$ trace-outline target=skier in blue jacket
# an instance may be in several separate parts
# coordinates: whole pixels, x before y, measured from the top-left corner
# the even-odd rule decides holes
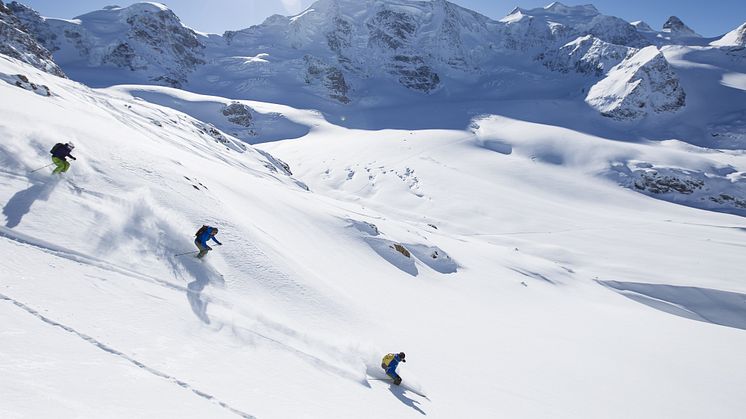
[[[404,352],[399,352],[401,353],[395,354],[391,353],[386,355],[382,360],[382,367],[385,371],[387,375],[393,379],[395,385],[400,385],[403,379],[395,372],[399,362],[406,362]]]
[[[195,235],[196,237],[194,242],[199,250],[199,255],[198,253],[197,258],[202,258],[212,249],[207,243],[208,240],[212,240],[219,245],[223,245],[215,237],[218,232],[218,228],[203,225],[197,232]]]

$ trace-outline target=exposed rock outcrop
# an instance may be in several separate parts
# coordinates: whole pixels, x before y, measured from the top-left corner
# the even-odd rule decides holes
[[[66,77],[63,71],[54,61],[50,52],[35,39],[35,37],[28,33],[27,29],[14,13],[12,8],[0,1],[0,53],[27,63],[43,71],[62,77]]]
[[[30,81],[28,77],[22,74],[10,75],[6,75],[0,74],[0,80],[2,80],[17,87],[34,92],[35,93],[42,96],[51,96],[52,93],[48,86],[35,83]]]
[[[343,71],[332,65],[328,64],[317,58],[306,54],[304,58],[306,72],[304,81],[308,84],[319,84],[325,88],[329,93],[329,97],[345,104],[351,102],[347,95],[351,88],[346,81]]]
[[[591,35],[587,35],[570,42],[557,50],[554,50],[539,55],[545,66],[553,70],[565,73],[573,71],[578,73],[591,75],[599,77],[605,74],[612,68],[637,51],[633,48],[609,43],[601,40]]]
[[[655,198],[703,209],[735,213],[746,216],[746,173],[737,171],[733,166],[687,169],[679,167],[660,166],[647,162],[638,161],[613,164],[608,173],[609,177],[614,179],[624,186]]]
[[[253,120],[251,109],[247,106],[238,102],[234,102],[222,109],[222,113],[231,123],[247,128],[252,126]]]
[[[702,37],[698,34],[677,17],[676,16],[672,16],[664,23],[662,31],[676,37]]]
[[[605,116],[617,119],[639,119],[651,113],[661,113],[674,112],[684,107],[686,103],[686,94],[681,86],[678,78],[661,52],[654,45],[641,50],[612,69],[605,78],[591,88],[586,98],[586,102]]]

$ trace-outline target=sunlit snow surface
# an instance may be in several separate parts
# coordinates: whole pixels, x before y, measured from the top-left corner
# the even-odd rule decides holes
[[[736,418],[745,409],[746,343],[738,297],[746,294],[743,272],[746,224],[740,216],[703,210],[696,198],[681,205],[639,193],[624,179],[638,170],[691,171],[724,191],[726,179],[741,183],[746,164],[741,151],[713,151],[677,141],[621,141],[619,132],[561,126],[517,115],[532,104],[512,103],[471,119],[460,129],[353,129],[325,119],[319,112],[260,102],[244,102],[259,114],[277,116],[271,139],[294,138],[249,147],[209,119],[231,99],[193,95],[173,89],[127,86],[95,91],[1,57],[0,78],[11,81],[16,73],[49,87],[51,98],[0,81],[0,199],[5,217],[0,232],[0,316],[1,417],[243,417],[274,418],[379,417],[662,418]],[[175,254],[193,250],[194,233],[203,223],[218,226],[222,243],[203,261]],[[54,142],[75,141],[71,172],[58,179],[50,174],[48,152]],[[382,354],[405,350],[408,362],[398,368],[408,389],[378,381]],[[684,66],[687,55],[707,52],[685,49],[667,52],[676,65]],[[210,134],[210,122],[221,134]]]

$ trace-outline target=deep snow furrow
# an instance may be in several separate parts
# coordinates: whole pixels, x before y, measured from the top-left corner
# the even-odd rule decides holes
[[[186,382],[149,366],[129,356],[124,353],[109,346],[104,343],[73,328],[55,321],[43,315],[36,310],[14,299],[3,294],[0,294],[0,299],[8,302],[23,310],[49,325],[60,328],[74,335],[99,349],[123,359],[155,376],[165,379],[185,389],[190,391],[198,396],[211,401],[237,415],[246,419],[255,419],[256,417],[233,407],[227,403],[220,400],[208,393],[198,389]]]

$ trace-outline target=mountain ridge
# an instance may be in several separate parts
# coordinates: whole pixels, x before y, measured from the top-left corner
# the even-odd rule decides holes
[[[94,86],[133,83],[156,84],[190,89],[201,93],[269,101],[289,99],[283,92],[297,92],[288,104],[339,113],[346,107],[365,107],[403,100],[419,101],[418,97],[432,97],[437,101],[468,100],[476,95],[481,100],[502,99],[509,91],[493,87],[511,83],[517,95],[521,85],[537,85],[526,90],[549,99],[570,95],[580,102],[605,78],[610,70],[640,49],[652,45],[662,49],[688,42],[707,43],[676,17],[671,17],[661,32],[602,13],[593,5],[567,6],[557,1],[543,8],[527,9],[518,7],[503,19],[495,20],[447,1],[379,0],[363,3],[347,0],[320,0],[295,16],[269,16],[263,23],[221,35],[205,35],[185,26],[173,12],[161,3],[146,2],[124,7],[110,7],[78,16],[74,21],[44,18],[15,2],[11,4],[19,18],[54,55],[55,60],[75,78]],[[663,72],[657,75],[684,90],[675,68],[664,65],[652,67]],[[663,107],[665,113],[677,113],[687,105],[678,94],[669,101],[680,105]],[[630,111],[619,114],[630,120],[646,118],[649,112]],[[569,89],[560,93],[554,85],[561,77]],[[659,92],[634,100],[646,104]]]

